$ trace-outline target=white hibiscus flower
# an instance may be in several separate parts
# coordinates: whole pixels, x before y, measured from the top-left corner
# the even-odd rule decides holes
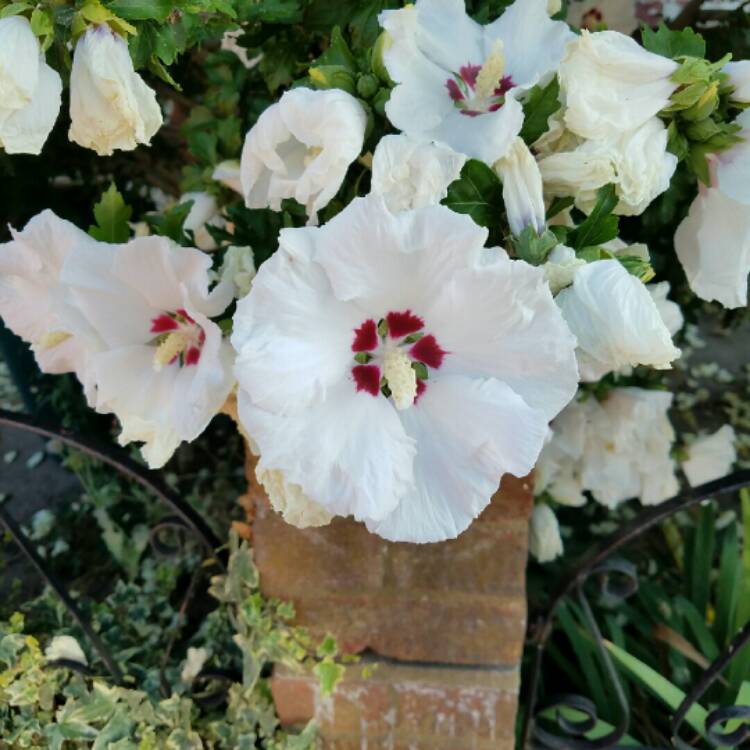
[[[536,504],[530,520],[529,537],[529,550],[532,556],[540,563],[547,563],[552,561],[563,554],[563,544],[558,521],[553,510],[546,504]]]
[[[33,32],[29,21],[21,15],[0,19],[0,147],[10,154],[20,153],[39,154],[58,116],[61,104],[62,81],[58,73],[46,63],[39,41]]]
[[[699,298],[709,301],[717,301],[727,308],[744,307],[747,303],[747,287],[750,268],[750,169],[750,110],[746,110],[736,121],[743,128],[739,135],[745,140],[712,158],[712,187],[699,185],[699,194],[691,206],[689,213],[677,230],[675,237],[675,248],[691,288]]]
[[[732,426],[727,424],[712,434],[699,437],[688,447],[688,458],[683,462],[682,467],[690,485],[695,487],[726,476],[738,458],[735,446],[736,435]]]
[[[75,334],[69,320],[77,315],[66,297],[66,291],[60,280],[63,264],[70,254],[87,248],[105,258],[111,247],[98,242],[69,222],[59,218],[52,211],[46,210],[30,220],[21,232],[11,229],[12,241],[0,245],[0,315],[6,326],[31,346],[40,369],[45,373],[56,374],[75,372],[83,384],[89,399],[93,398],[93,387],[87,365],[90,346],[87,339]]]
[[[596,381],[607,373],[627,366],[646,365],[660,369],[669,369],[672,361],[682,354],[673,344],[671,336],[652,297],[643,283],[628,272],[618,260],[603,260],[590,263],[578,270],[571,286],[561,291],[556,299],[571,330],[578,340],[578,359],[582,381]]]
[[[678,163],[677,157],[667,151],[668,137],[666,127],[659,118],[651,118],[635,130],[619,133],[595,140],[581,140],[578,146],[571,150],[561,151],[544,156],[539,163],[546,195],[552,197],[575,196],[577,208],[589,214],[596,204],[599,189],[609,184],[614,184],[619,201],[614,212],[621,215],[639,215],[662,193],[667,190]]]
[[[110,155],[116,150],[133,150],[140,144],[149,144],[151,139],[161,126],[163,118],[155,93],[134,70],[127,43],[122,37],[114,32],[105,24],[90,27],[79,39],[74,52],[70,83],[70,106],[71,126],[69,132],[70,140],[101,155]]]
[[[165,237],[137,238],[102,255],[98,248],[78,247],[66,259],[60,278],[71,302],[85,322],[90,349],[89,367],[97,388],[95,406],[100,413],[115,413],[122,425],[119,443],[145,442],[142,452],[152,469],[163,466],[182,441],[190,441],[198,437],[222,405],[233,387],[231,345],[222,339],[221,329],[209,319],[222,313],[232,299],[232,285],[220,283],[210,294],[208,288],[209,256],[195,249],[180,247]]]
[[[549,19],[546,0],[516,0],[495,22],[483,27],[468,17],[462,0],[417,0],[416,4],[381,13],[379,21],[390,36],[382,57],[392,79],[397,83],[386,106],[386,114],[395,127],[420,140],[442,142],[459,152],[492,164],[507,153],[523,125],[523,111],[519,100],[527,90],[554,72],[563,56],[566,43],[574,37],[567,24]]]
[[[675,495],[680,490],[671,453],[675,435],[667,414],[672,402],[672,393],[634,388],[614,388],[601,403],[592,397],[572,402],[552,424],[553,435],[540,457],[536,490],[548,492],[556,501],[571,505],[582,505],[585,501],[584,492],[589,492],[596,501],[612,508],[631,498],[639,498],[643,505],[657,504]]]
[[[750,60],[742,60],[728,63],[723,69],[723,72],[729,75],[730,83],[736,88],[731,97],[738,101],[743,102],[750,102]]]
[[[615,31],[603,31],[591,33],[585,29],[569,46],[558,72],[563,100],[566,108],[564,116],[567,128],[583,138],[602,139],[638,129],[668,105],[672,94],[678,86],[670,79],[678,67],[677,63],[667,58],[647,51],[630,37]]]
[[[349,166],[359,155],[362,149],[366,124],[366,115],[362,106],[353,96],[339,89],[316,91],[305,88],[296,88],[283,94],[282,98],[263,112],[257,122],[247,134],[241,158],[241,185],[248,208],[271,208],[278,211],[284,199],[293,198],[305,206],[311,224],[317,223],[317,213],[329,203],[343,183]]]
[[[503,473],[523,476],[535,465],[549,421],[574,394],[577,380],[573,340],[551,296],[541,270],[483,247],[488,231],[441,205],[393,214],[378,195],[354,201],[323,228],[282,229],[279,251],[261,267],[249,295],[238,304],[232,341],[238,353],[239,413],[245,429],[259,447],[261,470],[278,470],[287,482],[330,513],[363,519],[372,531],[390,540],[426,542],[452,538],[462,532],[489,502]]]
[[[459,177],[466,158],[445,145],[421,142],[402,134],[384,136],[379,142],[374,152],[372,166],[372,192],[382,196],[391,211],[402,211],[438,204],[447,194],[448,186]]]

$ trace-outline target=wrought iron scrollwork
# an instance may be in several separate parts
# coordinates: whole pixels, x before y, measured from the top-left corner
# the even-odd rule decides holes
[[[174,556],[183,553],[188,534],[200,542],[208,558],[225,570],[224,555],[220,550],[221,543],[207,523],[191,505],[170,491],[157,475],[137,463],[123,450],[111,445],[103,445],[60,428],[38,424],[30,417],[0,409],[0,425],[22,430],[46,437],[58,439],[66,445],[108,465],[126,478],[139,484],[151,492],[171,510],[172,514],[161,520],[151,531],[150,541],[156,553],[165,556]],[[5,506],[0,503],[0,525],[5,526],[12,538],[40,575],[55,592],[88,639],[106,667],[113,681],[118,684],[123,684],[123,673],[105,644],[76,604],[65,586],[51,571]],[[68,668],[90,677],[94,674],[81,665],[64,660],[56,660],[49,665]],[[181,608],[183,613],[196,588],[194,575]],[[162,664],[162,690],[168,695],[171,691],[165,680]],[[174,642],[174,633],[165,652],[169,654]],[[163,538],[168,532],[174,536],[171,543]]]
[[[585,593],[588,580],[597,579],[602,599],[611,605],[631,597],[638,590],[638,577],[635,565],[612,555],[675,513],[693,507],[708,499],[730,495],[750,485],[750,471],[742,470],[716,481],[705,484],[642,513],[632,521],[605,539],[574,568],[554,597],[547,611],[530,623],[530,639],[534,654],[526,695],[526,713],[521,735],[523,748],[539,748],[543,750],[602,750],[619,747],[630,723],[630,711],[619,675],[612,662]],[[538,708],[537,701],[544,650],[552,631],[557,610],[568,597],[575,597],[580,606],[601,663],[604,667],[620,711],[620,717],[610,733],[596,739],[586,739],[598,721],[596,708],[592,701],[581,696],[565,695],[554,697]],[[750,643],[750,622],[735,637],[727,648],[707,669],[676,711],[671,724],[673,747],[694,749],[678,736],[681,724],[689,712],[737,654]],[[750,707],[734,706],[712,710],[706,719],[705,734],[709,743],[716,747],[736,747],[750,738]],[[551,709],[559,734],[546,729],[541,714],[549,715]],[[742,725],[730,731],[721,731],[727,722],[742,721]],[[581,719],[572,720],[564,715],[567,709],[582,715]]]

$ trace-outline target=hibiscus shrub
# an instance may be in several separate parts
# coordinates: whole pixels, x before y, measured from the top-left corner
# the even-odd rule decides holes
[[[136,444],[150,468],[168,467],[222,410],[236,417],[274,509],[300,527],[328,524],[334,516],[351,516],[385,539],[418,543],[455,538],[486,508],[503,475],[535,473],[536,506],[531,523],[530,550],[545,564],[633,513],[633,500],[649,506],[721,476],[748,457],[746,383],[738,374],[700,361],[696,351],[713,328],[741,323],[746,314],[750,251],[748,14],[744,5],[697,29],[659,22],[625,34],[588,13],[583,30],[566,23],[568,4],[549,0],[367,0],[351,4],[330,0],[89,0],[0,3],[0,205],[11,227],[0,246],[0,319],[28,345],[41,372],[76,382],[80,401],[108,419],[121,445]]]

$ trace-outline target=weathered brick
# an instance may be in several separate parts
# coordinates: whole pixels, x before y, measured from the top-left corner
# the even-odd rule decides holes
[[[339,518],[327,527],[301,530],[288,525],[270,507],[263,491],[254,479],[253,460],[248,459],[249,498],[253,503],[252,519],[255,557],[264,594],[294,602],[298,623],[307,627],[316,638],[332,632],[346,652],[370,651],[400,660],[515,667],[521,657],[525,627],[525,568],[527,557],[527,524],[533,501],[530,481],[506,476],[498,493],[480,518],[457,539],[438,544],[418,545],[387,542],[369,533],[361,523]]]
[[[277,668],[272,679],[272,689],[279,717],[285,726],[301,725],[314,716],[319,726],[320,746],[325,750],[348,750],[352,748],[409,748],[413,750],[427,750],[432,748],[485,750],[512,747],[518,680],[518,670],[493,670],[487,669],[413,666],[378,662],[370,677],[365,678],[358,667],[350,667],[333,695],[324,699],[320,697],[315,676],[294,674],[283,668]],[[299,711],[300,705],[306,705],[308,712]]]

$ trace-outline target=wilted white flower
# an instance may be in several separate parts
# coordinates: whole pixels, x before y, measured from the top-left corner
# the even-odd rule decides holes
[[[70,140],[95,151],[100,155],[110,155],[116,150],[133,150],[140,144],[148,144],[162,124],[162,114],[153,91],[134,70],[126,41],[106,25],[91,26],[79,39],[75,48],[70,84],[70,107],[71,125],[69,133]]]
[[[587,264],[576,273],[572,286],[562,290],[556,299],[571,330],[578,340],[578,359],[582,381],[596,381],[608,372],[627,366],[647,365],[660,369],[669,369],[673,360],[682,354],[673,344],[670,333],[661,317],[654,301],[643,283],[629,273],[618,260],[603,260]]]
[[[648,284],[646,287],[655,303],[661,317],[670,334],[673,336],[684,326],[684,318],[680,305],[668,299],[668,295],[670,291],[670,286],[669,282],[661,282],[656,284]]]
[[[44,654],[46,661],[52,661],[65,660],[77,662],[84,665],[88,664],[87,658],[80,645],[74,637],[67,635],[54,636],[46,648]]]
[[[438,204],[447,194],[448,186],[459,177],[466,158],[445,145],[421,142],[403,135],[384,135],[375,149],[372,165],[372,192],[382,196],[391,211],[400,211]]]
[[[31,538],[36,541],[42,539],[48,535],[55,526],[56,516],[51,510],[45,508],[34,513],[31,522],[32,529]]]
[[[558,72],[565,109],[564,119],[568,128],[581,137],[592,139],[602,139],[638,129],[669,104],[670,96],[678,86],[670,79],[678,67],[677,63],[665,57],[648,52],[630,37],[615,31],[603,31],[591,33],[585,29],[568,47]]]
[[[667,190],[677,165],[677,158],[667,151],[667,129],[659,118],[652,118],[637,129],[596,140],[585,140],[573,150],[549,154],[540,160],[539,165],[544,181],[545,193],[549,196],[575,196],[577,208],[589,214],[596,204],[598,190],[608,184],[614,184],[619,201],[614,212],[623,215],[640,215],[657,196]]]
[[[329,524],[334,516],[323,507],[306,496],[299,485],[290,484],[286,482],[282,473],[276,470],[267,470],[256,468],[256,477],[266,492],[272,506],[283,518],[286,522],[298,528],[320,527]]]
[[[182,441],[191,441],[200,435],[227,398],[233,386],[231,346],[222,337],[220,327],[209,318],[220,315],[232,299],[232,287],[222,283],[209,293],[207,284],[211,259],[197,249],[180,247],[166,237],[137,238],[106,253],[80,245],[67,256],[60,279],[83,322],[72,321],[94,352],[89,358],[90,373],[96,384],[95,408],[102,413],[115,413],[122,425],[119,443],[144,442],[142,453],[151,468],[162,467]]]
[[[615,388],[610,391],[602,402],[590,397],[582,401],[573,401],[552,424],[553,437],[545,447],[539,462],[541,472],[537,474],[537,492],[545,491],[560,502],[573,505],[582,504],[584,491],[589,492],[596,501],[613,508],[629,498],[639,498],[643,505],[657,504],[676,494],[679,488],[671,452],[675,434],[667,416],[672,400],[672,393],[634,388]]]
[[[249,294],[237,305],[232,342],[238,352],[239,412],[243,427],[260,448],[259,470],[280,472],[284,481],[332,514],[353,516],[386,539],[421,542],[441,540],[459,535],[489,502],[503,473],[525,476],[539,456],[549,420],[567,403],[577,387],[574,344],[540,270],[495,250],[493,261],[487,261],[486,230],[442,205],[392,214],[379,196],[356,199],[322,228],[282,229],[279,250],[262,266]]]
[[[726,476],[730,471],[737,458],[735,444],[736,436],[733,427],[727,424],[723,426],[713,434],[699,437],[688,448],[688,458],[682,464],[683,470],[691,486],[695,487]]]
[[[239,160],[224,160],[214,170],[212,174],[212,178],[228,187],[241,195],[243,194],[241,182],[241,169]]]
[[[221,46],[222,50],[233,52],[240,60],[245,67],[249,69],[253,67],[258,61],[257,57],[252,59],[248,57],[248,52],[247,48],[243,47],[238,43],[238,39],[243,33],[242,29],[226,31],[222,37]]]
[[[219,275],[221,280],[226,283],[231,283],[234,289],[234,295],[238,298],[244,297],[249,291],[256,272],[253,249],[248,246],[230,246],[225,253]]]
[[[580,0],[568,4],[567,20],[572,25],[579,28],[584,28],[594,31],[603,23],[607,29],[620,32],[629,35],[639,27],[639,21],[636,14],[636,4],[632,2],[623,2],[623,0]]]
[[[62,268],[67,257],[82,248],[92,248],[93,252],[103,257],[108,254],[109,246],[99,243],[70,223],[57,217],[52,211],[46,210],[30,220],[21,232],[11,229],[12,241],[0,245],[0,316],[7,327],[31,345],[38,365],[43,372],[53,374],[75,372],[83,384],[90,400],[94,394],[87,365],[89,348],[87,340],[76,334],[69,324],[69,318],[75,315],[60,279]]]
[[[62,85],[60,75],[46,63],[42,50],[28,20],[20,15],[0,19],[0,147],[10,154],[20,153],[39,154],[56,120],[60,110]]]
[[[543,195],[542,177],[536,160],[522,138],[515,138],[507,154],[495,163],[495,169],[503,182],[503,197],[507,215],[511,230],[514,235],[520,235],[526,227],[531,226],[539,236],[546,230],[546,212]]]
[[[185,203],[192,200],[192,205],[183,225],[184,229],[192,231],[195,241],[196,247],[205,251],[211,251],[217,249],[217,243],[208,231],[207,226],[223,227],[226,223],[220,212],[216,199],[211,195],[205,192],[188,192],[181,196],[178,203]]]
[[[553,510],[546,504],[535,504],[530,521],[529,536],[529,550],[532,556],[540,563],[547,563],[552,561],[563,554],[563,545],[558,520]]]
[[[187,657],[183,665],[181,673],[181,680],[186,683],[191,683],[200,673],[211,654],[206,648],[199,648],[189,647],[187,650]]]
[[[293,198],[305,206],[311,223],[317,223],[317,213],[329,203],[343,183],[349,166],[358,156],[362,149],[366,124],[366,115],[360,103],[351,95],[339,89],[316,91],[302,87],[285,92],[279,101],[265,110],[246,136],[241,159],[241,184],[248,208],[270,208],[279,211],[283,199]]]
[[[579,269],[586,265],[586,261],[577,257],[574,249],[564,245],[557,245],[552,251],[543,266],[545,277],[553,294],[557,294],[561,290],[570,285]]]
[[[565,45],[574,36],[565,23],[551,20],[547,11],[547,0],[517,0],[493,23],[482,27],[467,15],[463,0],[417,0],[416,4],[382,12],[378,20],[389,35],[382,60],[396,84],[386,105],[386,114],[395,127],[420,140],[444,142],[456,151],[492,164],[506,154],[523,125],[523,111],[518,99],[530,88],[554,72],[563,56]]]
[[[675,235],[675,248],[691,288],[700,299],[719,302],[726,308],[744,307],[747,303],[747,283],[750,270],[750,179],[750,110],[746,110],[736,121],[743,129],[739,134],[744,140],[718,155],[713,161],[711,188],[700,183],[698,195],[692,204],[688,215],[679,226]]]

